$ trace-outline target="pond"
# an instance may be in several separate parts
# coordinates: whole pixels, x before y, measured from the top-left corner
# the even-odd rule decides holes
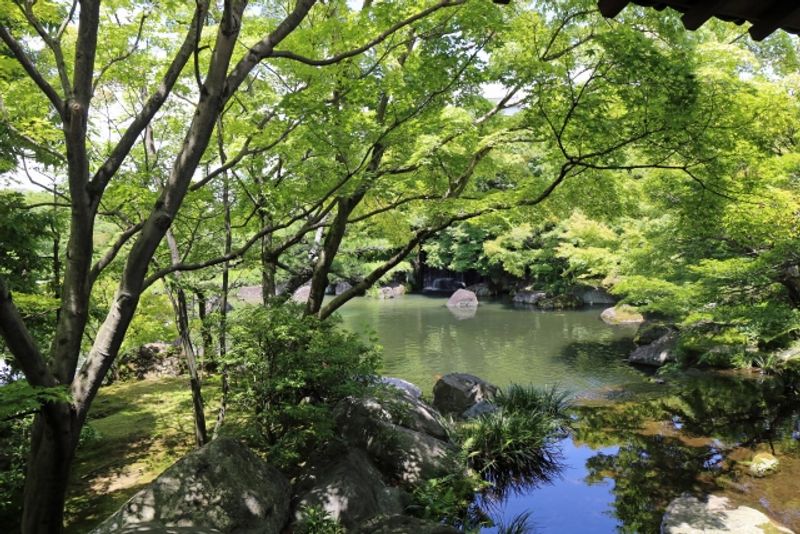
[[[513,383],[560,387],[571,392],[575,400],[574,431],[560,443],[563,467],[556,480],[511,491],[501,502],[484,502],[482,508],[499,524],[527,512],[534,532],[657,532],[665,506],[683,492],[723,494],[735,502],[758,508],[799,532],[800,526],[800,406],[788,397],[781,381],[739,373],[675,372],[655,381],[652,371],[632,367],[623,360],[631,349],[636,326],[608,326],[599,319],[601,308],[572,311],[544,311],[516,308],[506,301],[482,302],[475,314],[453,313],[444,306],[446,299],[411,294],[393,300],[354,299],[341,310],[346,328],[375,337],[383,347],[383,374],[413,381],[429,394],[438,376],[451,372],[469,372],[501,387]],[[747,475],[747,461],[758,451],[770,451],[782,461],[779,472],[763,479]]]

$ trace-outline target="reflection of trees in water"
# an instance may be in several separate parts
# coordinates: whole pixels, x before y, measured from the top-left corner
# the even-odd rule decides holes
[[[574,438],[593,447],[620,445],[616,454],[599,453],[587,461],[588,483],[597,483],[608,477],[615,481],[613,513],[623,523],[622,532],[657,532],[663,511],[671,500],[685,491],[709,492],[716,488],[715,480],[718,475],[732,469],[733,463],[723,461],[727,448],[781,440],[792,440],[792,426],[800,413],[797,398],[789,398],[784,394],[787,390],[779,380],[744,380],[731,376],[706,375],[691,378],[677,385],[673,396],[646,402],[621,404],[599,408],[582,407],[578,409],[579,416]],[[643,431],[644,424],[658,420],[672,425],[675,435],[648,434]],[[711,439],[680,439],[706,437]]]
[[[625,362],[626,356],[633,350],[635,346],[630,338],[618,338],[599,340],[579,341],[570,343],[563,347],[558,356],[559,363],[571,371],[595,380],[604,377],[614,377],[623,374],[633,376],[639,373]]]

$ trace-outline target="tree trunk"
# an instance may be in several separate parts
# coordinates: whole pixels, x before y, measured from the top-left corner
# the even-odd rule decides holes
[[[189,373],[194,415],[196,444],[198,448],[206,444],[208,440],[201,386],[194,347],[191,341],[189,325],[188,306],[185,292],[180,283],[180,272],[174,274],[175,282],[172,286],[173,296],[172,301],[177,320],[181,342],[186,359]],[[166,235],[173,263],[180,262],[180,255],[172,229],[168,229]]]
[[[197,300],[198,310],[198,315],[201,325],[201,334],[203,353],[203,367],[206,372],[216,372],[217,368],[217,362],[214,356],[213,343],[213,338],[207,314],[208,301],[203,290],[195,289],[195,295]]]
[[[265,307],[271,298],[275,297],[277,292],[276,283],[276,265],[272,255],[273,235],[271,232],[262,237],[261,242],[261,252],[260,256],[261,260],[262,282],[262,302]],[[260,216],[261,227],[265,228],[272,223],[272,219],[270,215],[263,213]]]
[[[49,413],[36,415],[32,430],[31,450],[28,459],[24,496],[24,507],[20,530],[26,534],[57,534],[63,532],[64,503],[79,430],[73,413],[68,405],[52,405],[45,408]]]
[[[317,258],[312,277],[311,287],[305,313],[312,314],[317,314],[321,309],[326,289],[329,283],[328,277],[331,267],[347,228],[347,223],[349,216],[364,196],[363,191],[348,197],[342,197],[337,200],[337,213],[328,230]]]
[[[220,306],[219,358],[222,363],[221,380],[221,401],[212,436],[216,438],[223,423],[226,415],[229,389],[227,365],[225,361],[227,353],[227,315],[229,284],[229,264],[226,260],[223,264],[222,283],[222,292]],[[223,173],[223,199],[225,234],[224,255],[229,255],[232,248],[232,235],[230,201],[229,180],[227,173]],[[220,143],[220,153],[224,159],[224,152]]]

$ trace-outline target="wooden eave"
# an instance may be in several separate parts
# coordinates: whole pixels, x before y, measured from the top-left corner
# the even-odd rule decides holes
[[[712,17],[738,24],[749,22],[751,26],[748,31],[754,40],[760,41],[779,29],[795,34],[800,34],[800,0],[598,0],[599,11],[606,17],[612,18],[619,14],[629,3],[662,10],[668,7],[682,13],[682,22],[688,30],[697,30]]]

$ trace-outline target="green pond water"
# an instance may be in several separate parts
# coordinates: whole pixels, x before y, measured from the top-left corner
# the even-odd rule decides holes
[[[559,443],[563,467],[553,481],[510,490],[501,501],[485,500],[480,507],[496,522],[506,522],[521,513],[527,513],[532,531],[553,533],[658,532],[663,512],[669,501],[685,492],[723,494],[736,503],[756,507],[800,533],[800,407],[784,382],[750,374],[683,372],[665,375],[663,384],[655,382],[652,371],[632,367],[623,360],[630,351],[636,327],[608,326],[599,319],[601,308],[559,312],[517,308],[506,302],[485,302],[473,313],[453,313],[445,307],[446,299],[410,294],[393,300],[354,299],[340,311],[347,329],[375,337],[383,347],[383,375],[400,377],[419,385],[428,396],[438,376],[451,372],[471,372],[501,387],[512,383],[557,386],[572,392],[575,402],[573,433]],[[782,462],[777,474],[761,479],[747,475],[747,461],[758,451],[771,451]]]

